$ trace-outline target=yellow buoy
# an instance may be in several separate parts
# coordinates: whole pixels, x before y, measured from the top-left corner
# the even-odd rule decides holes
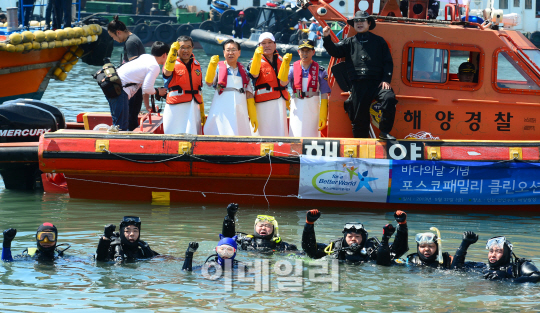
[[[79,38],[76,38],[72,39],[75,49],[78,45],[82,44],[81,43],[81,39]]]
[[[22,35],[18,33],[13,33],[9,35],[10,43],[14,45],[16,45],[22,42]]]
[[[85,36],[81,37],[81,44],[86,44],[88,42],[87,37],[83,37]]]
[[[79,48],[75,51],[75,55],[78,57],[81,57],[84,53],[84,49],[80,48]]]
[[[69,39],[64,39],[62,42],[62,46],[65,47],[69,47],[71,44],[71,40]]]
[[[89,25],[85,25],[82,27],[83,31],[83,35],[81,36],[85,36],[92,35],[90,34],[91,30],[91,29]]]
[[[73,38],[75,34],[73,29],[70,27],[65,27],[64,30],[66,33],[66,38],[69,39]]]
[[[62,47],[63,45],[62,41],[58,40],[56,40],[55,43],[55,47],[58,48]]]
[[[58,77],[60,81],[64,81],[66,79],[67,75],[67,73],[63,72],[58,76]]]
[[[46,41],[54,41],[56,38],[56,34],[55,32],[51,30],[48,30],[44,32],[46,37]]]
[[[29,26],[33,26],[36,27],[40,26],[40,23],[36,20],[32,20],[29,22]]]
[[[50,41],[52,42],[48,42],[48,48],[51,49],[55,48],[56,46],[56,41]]]
[[[103,29],[101,26],[96,24],[97,31],[96,34],[99,35],[102,33],[102,29]]]
[[[39,30],[34,32],[34,41],[38,42],[42,42],[46,40],[46,37],[45,32]]]
[[[67,36],[65,31],[61,29],[59,29],[55,31],[56,35],[56,40],[62,41],[63,40],[67,38],[66,36]]]
[[[62,69],[58,67],[58,68],[55,69],[53,74],[55,74],[53,75],[57,77],[62,73]]]
[[[11,44],[7,44],[6,47],[6,51],[11,52],[15,52],[16,50],[16,46]]]
[[[15,52],[23,52],[25,48],[23,44],[19,44],[15,45]]]
[[[83,36],[83,29],[80,27],[74,27],[73,30],[75,34],[75,36],[73,37],[77,38]]]
[[[97,35],[92,35],[92,42],[93,42],[97,41],[98,37]]]
[[[7,44],[2,42],[0,42],[0,51],[5,51],[6,49]]]
[[[41,49],[48,49],[49,47],[49,43],[45,41],[40,43]]]
[[[32,45],[32,49],[35,50],[40,50],[41,48],[41,44],[38,42],[35,41],[31,43]]]
[[[69,64],[68,64],[64,66],[64,70],[67,74],[73,67],[73,65]]]
[[[22,37],[22,42],[25,43],[33,41],[34,37],[33,33],[29,31],[25,31],[21,33]]]
[[[73,46],[74,47],[70,47],[70,51],[74,53],[77,49],[77,47]],[[71,59],[71,56],[70,57]]]
[[[27,43],[23,43],[24,49],[24,51],[28,51],[32,49],[33,45],[31,42],[25,42]]]

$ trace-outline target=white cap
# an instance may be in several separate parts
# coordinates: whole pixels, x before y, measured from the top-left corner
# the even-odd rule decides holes
[[[259,42],[260,44],[263,40],[267,39],[271,39],[274,43],[275,42],[275,38],[272,33],[268,32],[265,32],[260,35],[258,43]]]

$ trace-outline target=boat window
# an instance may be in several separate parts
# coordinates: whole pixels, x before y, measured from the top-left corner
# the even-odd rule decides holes
[[[497,67],[497,87],[500,88],[534,90],[540,90],[540,87],[526,74],[506,52],[499,52],[497,59],[498,64]]]
[[[407,73],[407,77],[411,82],[411,73],[410,69],[412,65],[412,82],[446,83],[447,77],[448,50],[424,48],[409,48],[409,55]],[[411,58],[414,58],[411,66]]]
[[[530,49],[526,50],[523,50],[528,57],[536,64],[536,66],[540,67],[540,50],[536,49]]]
[[[499,0],[499,9],[508,9],[508,0]]]
[[[532,9],[532,0],[525,0],[525,9]]]

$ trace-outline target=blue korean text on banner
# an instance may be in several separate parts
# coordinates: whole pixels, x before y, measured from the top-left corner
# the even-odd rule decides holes
[[[391,160],[375,159],[365,159],[334,157],[326,157],[310,156],[302,155],[301,160],[299,191],[299,198],[306,199],[337,200],[344,201],[379,202],[387,202],[389,187],[389,181],[391,166]]]
[[[392,165],[391,190],[389,199],[390,203],[419,203],[483,205],[492,205],[513,203],[517,205],[524,204],[535,204],[540,203],[540,163],[532,163],[501,162],[425,161],[417,161],[393,160]]]

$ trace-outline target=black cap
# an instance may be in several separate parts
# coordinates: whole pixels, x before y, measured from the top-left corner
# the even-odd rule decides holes
[[[362,11],[360,10],[356,12],[354,17],[350,19],[347,20],[347,23],[352,26],[354,27],[354,21],[357,20],[365,19],[366,20],[370,23],[369,30],[371,30],[375,28],[376,24],[375,19],[371,16],[365,11]]]
[[[315,49],[315,42],[313,40],[309,40],[305,39],[301,41],[298,47],[298,51],[299,50],[303,48]]]
[[[474,65],[475,64],[473,64],[469,62],[463,62],[459,67],[458,73],[476,73],[476,69]]]

